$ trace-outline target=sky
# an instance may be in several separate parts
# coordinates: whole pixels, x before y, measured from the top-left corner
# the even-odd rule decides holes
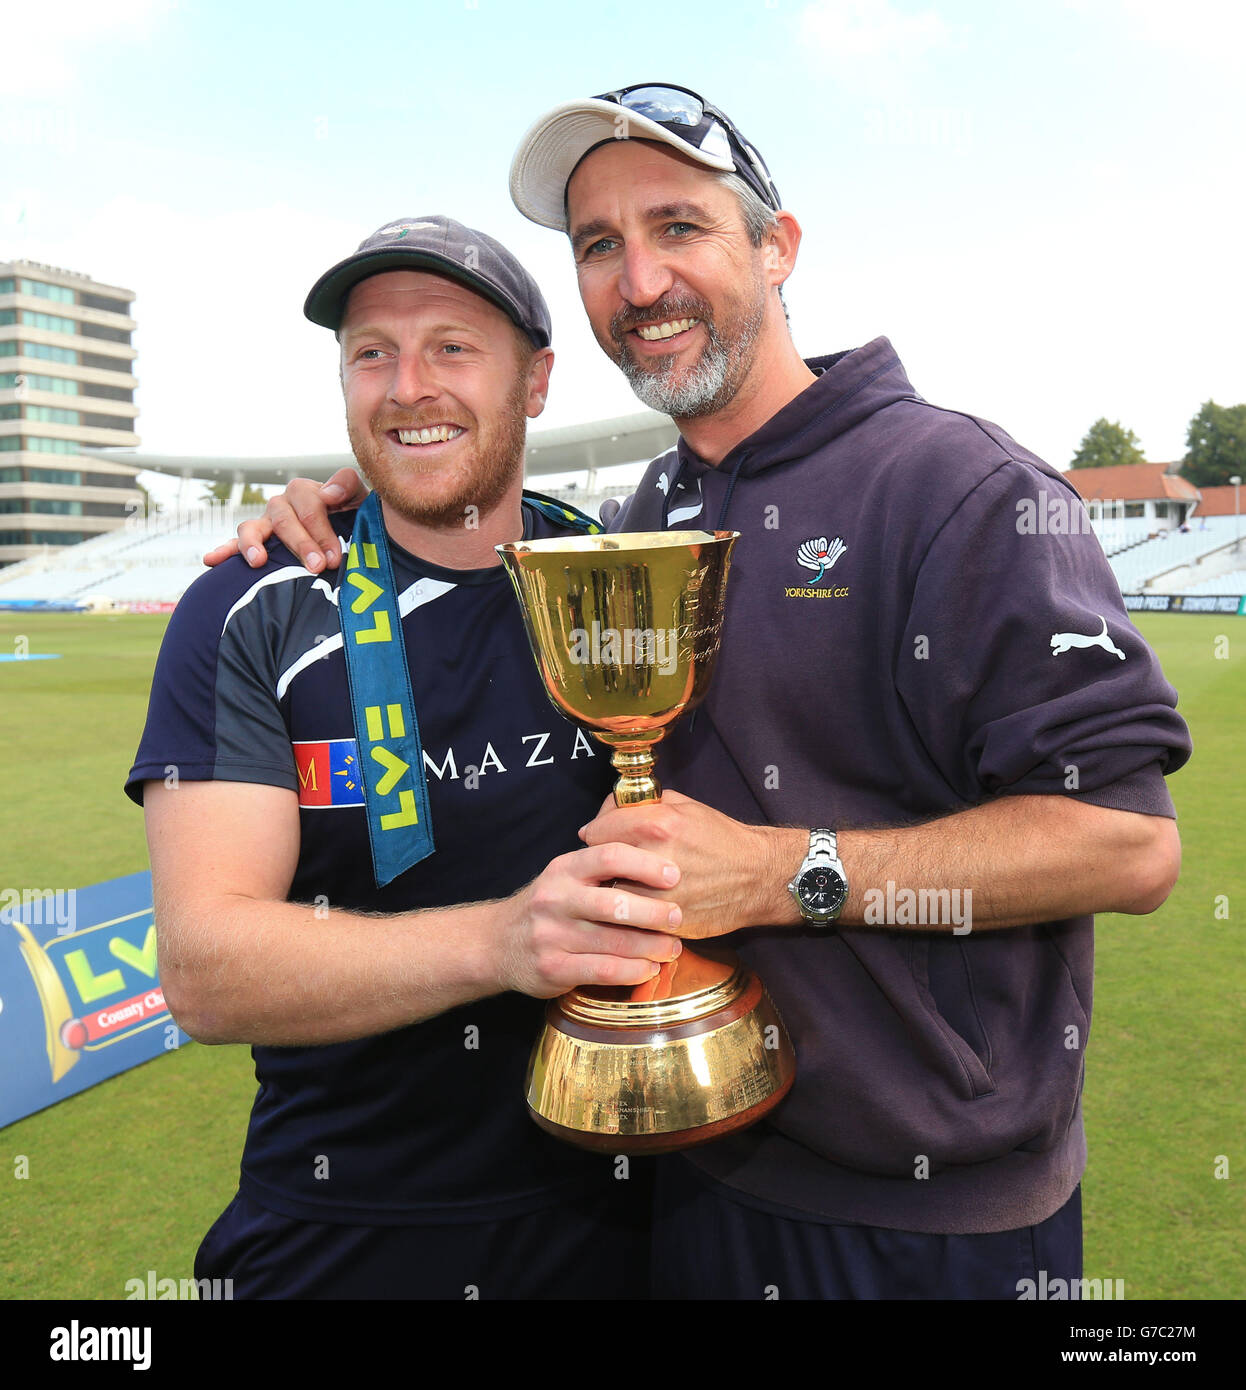
[[[701,5],[432,0],[362,6],[195,0],[62,0],[55,6],[9,7],[0,30],[0,260],[26,256],[135,290],[141,447],[158,453],[280,455],[347,450],[333,336],[301,317],[309,286],[372,231],[397,217],[444,212],[505,242],[541,283],[552,309],[556,358],[549,403],[535,429],[629,413],[642,408],[587,331],[566,237],[527,222],[510,203],[506,176],[516,144],[534,119],[558,102],[644,81],[679,82],[720,106],[763,154],[805,237],[785,295],[798,348],[811,357],[889,337],[925,399],[990,419],[1060,468],[1098,417],[1122,422],[1155,462],[1180,458],[1189,421],[1204,401],[1246,401],[1243,258],[1246,89],[1236,68],[1246,44],[1246,8],[1232,0],[1009,0],[727,0]]]

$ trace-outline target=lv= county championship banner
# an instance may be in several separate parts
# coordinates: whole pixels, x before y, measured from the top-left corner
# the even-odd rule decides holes
[[[144,872],[75,890],[0,888],[0,1128],[189,1041],[168,1012],[158,980],[150,872]]]

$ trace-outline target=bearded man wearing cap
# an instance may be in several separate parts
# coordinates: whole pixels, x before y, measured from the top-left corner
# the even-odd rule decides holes
[[[703,704],[663,742],[663,802],[619,809],[609,802],[581,835],[590,846],[621,840],[671,856],[682,878],[660,896],[682,907],[682,936],[725,936],[766,982],[796,1046],[797,1082],[765,1122],[659,1163],[654,1224],[655,1297],[1020,1298],[1028,1280],[1081,1277],[1080,1179],[1087,1163],[1081,1101],[1093,977],[1093,912],[1151,913],[1175,882],[1181,853],[1165,777],[1189,758],[1189,736],[1156,659],[1129,621],[1108,564],[1089,528],[1062,535],[1024,520],[1076,502],[1060,475],[993,424],[922,400],[886,337],[832,355],[802,359],[791,338],[779,289],[794,269],[801,234],[757,152],[720,110],[683,88],[650,84],[558,106],[530,128],[512,162],[511,195],[524,215],[569,236],[582,300],[597,340],[647,405],[673,414],[682,436],[649,470],[611,524],[614,529],[731,528],[740,531],[715,679]],[[281,503],[263,524],[240,527],[243,546],[262,544],[271,524],[301,554],[324,532],[311,485],[292,486],[305,526]]]
[[[176,606],[158,658],[146,728],[125,790],[145,806],[163,987],[173,1015],[199,1041],[251,1044],[258,1082],[235,1196],[199,1247],[195,1277],[231,1279],[234,1297],[619,1298],[647,1293],[650,1196],[645,1168],[569,1149],[531,1124],[523,1099],[524,1066],[547,999],[579,983],[642,983],[680,952],[672,904],[606,885],[618,879],[658,890],[677,876],[665,856],[624,844],[579,848],[574,829],[593,815],[613,777],[585,736],[556,718],[536,670],[496,544],[601,529],[587,517],[521,488],[525,422],[543,410],[552,362],[548,308],[532,279],[500,244],[447,218],[431,216],[388,224],[317,281],[304,312],[337,335],[348,431],[359,466],[376,489],[357,512],[338,516],[334,547],[349,557],[330,584],[277,545],[258,574],[238,559],[199,579]]]

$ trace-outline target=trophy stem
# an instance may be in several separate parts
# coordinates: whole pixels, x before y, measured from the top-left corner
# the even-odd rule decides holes
[[[613,747],[611,762],[619,777],[614,788],[614,796],[617,807],[655,802],[661,798],[660,784],[654,775],[655,760],[652,741],[647,743]]]

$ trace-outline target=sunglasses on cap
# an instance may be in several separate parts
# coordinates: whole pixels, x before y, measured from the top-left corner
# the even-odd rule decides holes
[[[613,102],[660,125],[685,143],[708,154],[730,159],[738,172],[767,205],[778,212],[782,206],[777,189],[761,156],[744,138],[723,112],[689,89],[667,84],[640,84],[599,95],[594,99]]]

